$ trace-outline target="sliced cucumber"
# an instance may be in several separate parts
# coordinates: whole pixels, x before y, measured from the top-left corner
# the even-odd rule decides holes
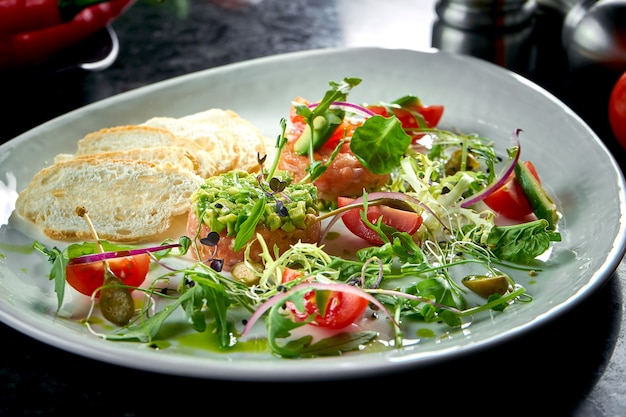
[[[525,164],[518,162],[514,168],[516,178],[529,202],[532,208],[534,213],[538,218],[547,220],[549,225],[549,230],[555,230],[559,219],[559,214],[556,205],[552,199],[547,193],[539,181],[538,181]]]
[[[300,155],[307,155],[311,148],[315,151],[319,150],[328,140],[334,132],[341,124],[345,115],[345,111],[338,109],[330,110],[325,114],[315,116],[313,120],[313,131],[311,130],[311,126],[307,125],[301,135],[294,144],[294,151]]]

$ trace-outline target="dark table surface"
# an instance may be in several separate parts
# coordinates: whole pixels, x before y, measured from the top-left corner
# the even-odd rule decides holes
[[[354,415],[379,410],[446,415],[476,411],[489,415],[519,415],[626,416],[626,337],[623,323],[626,270],[623,261],[605,285],[565,314],[522,337],[489,350],[432,366],[369,378],[305,383],[254,383],[180,377],[128,369],[78,356],[41,343],[0,323],[0,416],[91,415],[134,416],[175,412],[178,416],[190,413],[247,412],[262,410],[271,413],[350,411]],[[71,66],[83,48],[34,71],[25,70],[2,75],[0,85],[4,105],[0,117],[0,142],[4,142],[56,116],[107,97],[179,75],[257,57],[309,49],[349,46],[374,46],[417,49],[435,48],[474,55],[516,71],[549,90],[577,112],[594,130],[620,162],[625,156],[609,129],[606,108],[610,86],[618,77],[601,69],[581,72],[569,69],[560,39],[561,13],[541,5],[528,26],[503,33],[476,33],[454,29],[437,21],[434,0],[353,1],[349,0],[265,0],[234,10],[208,0],[140,0],[112,25],[119,40],[119,55],[110,67],[95,72]],[[495,43],[507,53],[495,53]]]

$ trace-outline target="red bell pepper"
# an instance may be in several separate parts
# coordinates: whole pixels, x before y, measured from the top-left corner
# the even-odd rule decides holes
[[[61,50],[75,44],[102,29],[125,11],[136,0],[43,0],[39,1],[27,0],[0,0],[0,69],[13,69],[36,65],[45,61]]]

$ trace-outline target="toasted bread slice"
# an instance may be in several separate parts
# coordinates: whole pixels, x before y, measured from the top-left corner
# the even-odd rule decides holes
[[[158,164],[139,160],[120,160],[93,158],[76,158],[49,166],[37,173],[28,185],[18,196],[15,208],[16,214],[35,223],[49,238],[61,240],[79,239],[88,240],[94,239],[85,221],[76,214],[76,207],[84,206],[88,211],[95,228],[101,239],[119,242],[139,242],[152,239],[162,234],[169,228],[174,217],[188,212],[190,208],[190,197],[204,181],[201,177],[187,170],[167,169]]]
[[[259,170],[258,155],[273,158],[274,146],[274,141],[264,136],[258,128],[232,110],[214,108],[178,118],[168,117],[153,117],[141,125],[167,129],[180,139],[187,139],[195,142],[211,155],[217,166],[218,173],[222,173],[237,169],[253,172]]]
[[[77,142],[77,147],[76,156],[80,156],[104,152],[126,150],[138,148],[164,146],[177,146],[182,147],[190,151],[199,150],[203,148],[192,140],[178,137],[167,129],[146,126],[132,125],[125,125],[106,128],[90,133],[85,136]]]
[[[141,160],[155,163],[161,165],[167,169],[185,169],[190,171],[205,178],[214,174],[217,169],[215,164],[209,154],[203,150],[197,150],[190,151],[180,146],[154,146],[96,153],[83,155],[65,154],[58,154],[54,159],[55,163],[62,162],[77,158],[89,158],[126,160]]]
[[[145,148],[154,148],[171,147],[172,153],[180,153],[182,147],[187,153],[187,157],[191,158],[195,166],[194,171],[205,178],[221,173],[217,158],[205,150],[201,145],[190,139],[177,136],[168,129],[150,126],[134,125],[123,125],[103,129],[88,134],[77,142],[78,148],[74,156],[90,156],[109,152],[132,151],[128,156],[132,159],[143,159],[158,163],[178,156],[169,157],[163,153],[163,149],[149,151]],[[136,152],[135,149],[144,149]]]
[[[58,154],[53,165],[41,170],[18,196],[15,212],[23,218],[34,223],[50,238],[59,240],[92,239],[91,233],[84,220],[75,214],[76,207],[84,206],[88,211],[100,238],[118,242],[138,242],[155,239],[171,227],[171,223],[189,211],[191,205],[190,198],[206,178],[235,169],[243,169],[251,172],[259,169],[257,154],[270,156],[274,150],[274,142],[263,136],[259,129],[230,110],[212,109],[180,118],[156,117],[141,125],[129,125],[106,128],[88,134],[78,141],[76,154]]]

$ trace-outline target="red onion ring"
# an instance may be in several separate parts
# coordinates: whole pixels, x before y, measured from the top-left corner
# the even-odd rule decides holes
[[[73,258],[68,261],[68,265],[72,265],[90,263],[102,261],[117,258],[138,255],[152,252],[156,252],[182,246],[179,244],[167,244],[169,245],[153,246],[155,247],[133,249],[120,251],[112,251],[100,253],[78,256],[80,257]]]
[[[511,138],[512,144],[512,148],[517,148],[513,156],[509,158],[494,182],[479,192],[461,201],[459,205],[463,208],[466,208],[482,200],[497,190],[507,182],[515,167],[519,160],[521,152],[521,149],[518,135],[522,130],[517,128],[513,133]]]
[[[353,112],[361,115],[367,118],[376,115],[375,113],[363,106],[356,104],[348,102],[334,102],[330,104],[330,108],[340,108],[344,110]],[[307,106],[312,109],[318,106],[320,103],[312,103]]]

